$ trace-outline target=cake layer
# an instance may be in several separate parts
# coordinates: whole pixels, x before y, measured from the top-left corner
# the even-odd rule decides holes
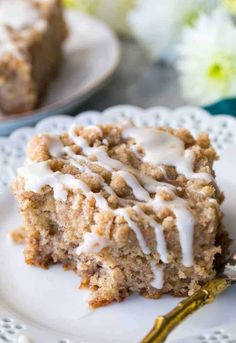
[[[202,134],[195,140],[186,129],[139,128],[129,124],[123,125],[109,125],[82,127],[73,125],[68,132],[60,136],[45,134],[34,137],[29,145],[26,165],[19,169],[14,188],[24,220],[26,233],[25,259],[27,263],[45,267],[52,263],[62,263],[65,267],[73,269],[82,277],[81,287],[89,287],[93,292],[89,304],[94,307],[101,306],[114,301],[120,301],[132,292],[138,292],[149,297],[157,298],[164,293],[169,293],[179,296],[190,294],[215,275],[215,257],[219,254],[223,259],[227,253],[228,238],[222,226],[222,214],[220,204],[223,198],[215,183],[212,165],[217,156],[206,134]]]
[[[29,111],[35,108],[38,104],[45,92],[49,83],[57,71],[61,61],[62,55],[62,44],[66,36],[66,26],[63,18],[63,14],[60,0],[0,0],[0,108],[5,113],[19,113]]]

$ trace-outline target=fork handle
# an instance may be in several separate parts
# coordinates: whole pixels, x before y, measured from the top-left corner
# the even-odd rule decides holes
[[[206,285],[194,293],[193,295],[182,301],[171,311],[167,314],[163,316],[159,316],[155,321],[153,328],[141,342],[142,343],[163,343],[174,328],[193,313],[205,305],[214,301],[215,297],[229,287],[231,283],[229,279],[223,278],[215,278],[207,283]]]

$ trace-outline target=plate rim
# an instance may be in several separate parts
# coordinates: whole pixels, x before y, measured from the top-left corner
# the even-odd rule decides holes
[[[186,112],[192,112],[202,116],[203,119],[212,123],[227,121],[236,128],[236,117],[226,114],[219,114],[215,116],[211,114],[206,110],[202,108],[195,106],[191,106],[187,105],[181,106],[171,109],[166,106],[153,106],[144,108],[140,106],[133,105],[124,103],[125,104],[114,105],[100,111],[94,110],[85,110],[75,115],[60,113],[61,114],[48,115],[45,117],[40,119],[33,125],[23,125],[15,129],[9,134],[5,136],[0,134],[0,142],[3,140],[12,139],[21,132],[25,130],[35,130],[37,133],[37,129],[45,122],[56,119],[76,120],[78,119],[81,120],[84,118],[91,116],[96,116],[98,115],[105,119],[109,119],[110,113],[114,114],[116,112],[125,112],[130,113],[130,115],[138,118],[140,115],[144,113],[148,115],[152,115],[153,113],[158,112],[166,115],[170,115],[175,118],[181,117]]]

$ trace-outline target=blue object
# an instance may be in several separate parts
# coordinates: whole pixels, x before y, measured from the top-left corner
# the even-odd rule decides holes
[[[207,106],[202,107],[209,112],[214,115],[221,114],[227,114],[236,117],[236,98],[228,98],[219,101]]]

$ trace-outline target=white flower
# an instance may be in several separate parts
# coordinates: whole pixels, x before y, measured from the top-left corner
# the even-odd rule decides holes
[[[231,13],[235,15],[236,13],[236,1],[234,0],[221,0],[223,6]]]
[[[99,18],[103,20],[109,25],[116,31],[119,33],[124,34],[128,34],[129,32],[129,27],[127,21],[127,15],[130,10],[135,6],[137,0],[96,0],[97,4],[95,15]]]
[[[205,1],[197,0],[138,0],[137,5],[134,9],[129,12],[128,19],[131,29],[134,35],[143,45],[147,50],[153,60],[156,60],[173,54],[176,44],[179,39],[183,26],[192,25],[197,18],[200,12],[210,10],[215,3],[215,0],[203,0]]]
[[[95,13],[97,9],[97,5],[103,0],[63,0],[64,7],[73,8],[86,13],[89,14],[95,14]]]
[[[129,10],[133,8],[137,0],[63,0],[66,7],[71,7],[76,8],[82,11],[95,16],[104,21],[109,25],[116,31],[121,34],[125,34],[129,33],[129,27],[127,23],[127,14]]]
[[[177,50],[179,55],[179,59],[177,66],[180,73],[180,79],[184,96],[193,103],[197,104],[206,105],[222,98],[236,95],[236,29],[230,16],[221,9],[216,9],[210,16],[204,15],[201,16],[194,27],[186,29],[183,34],[183,39]]]

